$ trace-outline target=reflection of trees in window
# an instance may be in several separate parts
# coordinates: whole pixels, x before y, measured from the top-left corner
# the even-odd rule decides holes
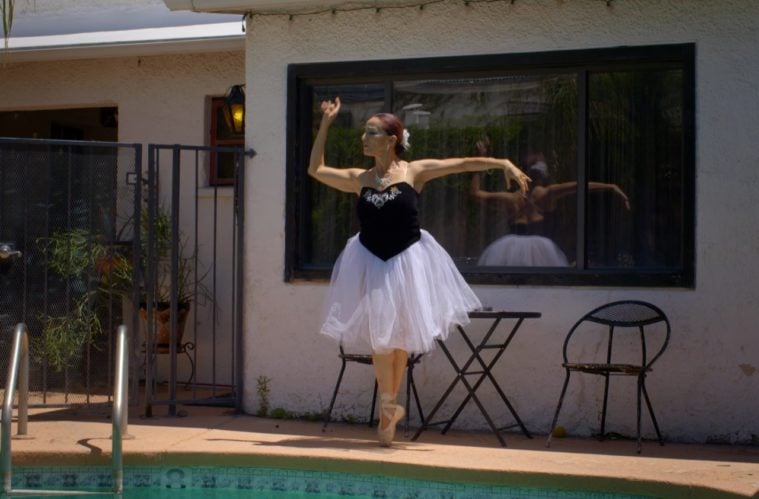
[[[588,267],[630,266],[643,269],[658,268],[678,268],[682,266],[683,186],[682,72],[678,70],[648,70],[650,71],[595,73],[589,77],[589,104],[588,177],[601,178],[625,186],[632,206],[632,217],[620,216],[620,207],[608,198],[590,200],[588,207]]]
[[[562,166],[553,173],[561,178],[576,179],[576,91],[575,74],[530,76],[522,75],[504,77],[402,82],[395,86],[394,112],[406,119],[412,134],[412,150],[409,158],[472,156],[480,153],[474,148],[477,141],[487,138],[489,145],[488,156],[508,157],[520,165],[529,150],[545,150],[550,152],[553,166]],[[427,184],[422,200],[422,223],[463,266],[476,262],[481,251],[488,243],[510,231],[509,222],[500,205],[489,203],[480,203],[469,195],[470,175],[454,175]],[[574,206],[570,205],[553,223],[568,235],[562,239],[568,252],[574,252],[576,235]],[[504,190],[503,174],[493,171],[485,180],[488,190]],[[420,112],[426,113],[423,124],[416,124],[415,115]]]
[[[287,167],[298,198],[287,196],[293,223],[289,225],[288,275],[297,276],[301,268],[308,277],[326,276],[346,239],[359,229],[354,213],[355,196],[331,190],[307,179],[304,165],[318,122],[319,101],[339,95],[344,108],[327,141],[326,162],[335,166],[369,166],[361,154],[360,139],[365,120],[378,111],[391,111],[400,116],[411,133],[411,149],[404,159],[477,155],[476,141],[488,138],[489,156],[506,157],[523,166],[531,152],[540,152],[546,159],[548,183],[576,184],[576,190],[558,200],[539,230],[558,245],[570,261],[570,267],[543,272],[532,269],[476,267],[477,260],[484,247],[512,230],[502,208],[471,196],[471,175],[452,175],[427,183],[422,197],[421,222],[452,255],[468,278],[485,282],[690,285],[692,281],[693,184],[692,127],[693,46],[596,50],[573,54],[540,54],[547,61],[543,67],[530,62],[529,71],[491,57],[474,71],[438,72],[435,59],[408,64],[380,62],[361,67],[361,82],[350,82],[357,69],[348,62],[344,73],[338,64],[325,65],[324,75],[307,64],[308,77],[298,78],[298,67],[292,73],[301,89],[292,109],[311,109],[311,115],[290,118],[298,126],[296,151]],[[500,171],[481,175],[483,190],[500,191],[507,189]],[[617,185],[629,198],[629,211],[621,197],[608,189],[589,189],[582,181]],[[469,58],[463,57],[461,67],[470,67]],[[332,77],[337,84],[325,84]]]

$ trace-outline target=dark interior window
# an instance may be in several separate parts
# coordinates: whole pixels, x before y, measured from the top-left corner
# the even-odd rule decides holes
[[[411,149],[404,159],[483,155],[510,158],[534,179],[527,197],[506,185],[501,171],[453,175],[427,183],[422,194],[421,223],[446,248],[470,282],[496,284],[694,286],[693,237],[694,166],[693,161],[693,45],[650,47],[361,63],[330,63],[291,66],[289,84],[288,155],[287,279],[326,279],[347,238],[359,230],[354,211],[355,197],[321,185],[306,176],[309,149],[320,119],[319,102],[339,95],[344,105],[330,132],[326,153],[327,164],[340,167],[372,166],[361,154],[360,138],[365,121],[375,112],[390,111],[401,117],[411,134]]]

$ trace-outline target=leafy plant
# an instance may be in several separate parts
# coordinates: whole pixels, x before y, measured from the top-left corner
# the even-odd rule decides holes
[[[296,415],[293,413],[282,407],[277,407],[272,410],[269,417],[276,419],[295,419]]]
[[[48,267],[65,282],[69,290],[70,301],[66,303],[67,311],[62,315],[41,314],[40,318],[42,325],[42,336],[32,339],[33,349],[39,360],[47,361],[48,365],[58,372],[71,366],[81,353],[84,346],[92,343],[94,337],[102,334],[102,326],[98,314],[99,287],[96,262],[108,252],[107,248],[93,237],[91,233],[83,229],[74,229],[67,231],[60,231],[41,241],[47,260]]]
[[[41,319],[42,323],[42,337],[32,339],[38,360],[46,360],[49,366],[57,372],[71,366],[81,353],[84,346],[92,343],[94,337],[102,333],[102,326],[96,310],[92,305],[92,301],[96,296],[95,292],[90,291],[83,294],[81,298],[75,301],[72,309],[67,315],[61,316],[42,315]]]
[[[45,241],[45,251],[48,257],[48,267],[64,278],[82,278],[92,272],[95,267],[96,260],[106,254],[105,246],[94,241],[91,233],[83,229],[72,229],[74,230],[56,232]]]
[[[155,280],[153,290],[156,304],[164,304],[169,302],[171,297],[171,270],[172,228],[170,215],[163,207],[158,207],[154,216],[150,218],[147,209],[143,209],[140,231],[141,248],[140,263],[142,269],[146,271],[148,264],[148,259],[150,255],[148,237],[152,229],[153,259]],[[198,298],[211,299],[211,294],[203,283],[205,274],[198,274],[197,269],[195,254],[188,250],[189,243],[180,230],[178,245],[178,259],[177,278],[178,304],[188,304]]]
[[[127,246],[114,245],[99,235],[85,229],[73,229],[56,232],[49,237],[38,241],[47,257],[47,266],[67,287],[66,312],[59,315],[41,314],[42,335],[36,339],[34,348],[39,358],[58,371],[73,365],[85,346],[93,344],[93,339],[104,331],[98,314],[111,299],[118,298],[132,299],[135,286],[139,286],[140,299],[144,304],[150,295],[154,298],[156,307],[160,309],[170,301],[172,280],[171,263],[172,231],[170,214],[160,207],[151,219],[143,208],[140,232],[141,247],[138,255],[132,255]],[[210,298],[210,294],[202,282],[203,276],[197,275],[194,255],[187,255],[187,242],[180,233],[177,280],[178,300],[185,313],[191,302],[201,296]],[[149,259],[154,266],[155,280],[149,294],[143,282],[134,282],[134,266],[139,265],[142,270],[146,269]],[[117,239],[133,228],[133,219],[129,219],[118,233]],[[149,252],[148,243],[152,242],[153,251]],[[153,236],[148,240],[149,233]]]
[[[257,378],[257,392],[259,399],[260,406],[256,414],[261,417],[267,417],[269,410],[270,378],[262,375]]]

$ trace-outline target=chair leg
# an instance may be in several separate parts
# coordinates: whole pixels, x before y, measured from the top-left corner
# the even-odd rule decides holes
[[[409,382],[411,389],[412,394],[413,394],[418,413],[421,425],[424,426],[425,418],[422,406],[415,383],[413,376],[413,372],[409,372]]]
[[[331,400],[329,407],[325,415],[325,419],[322,430],[323,432],[326,431],[326,428],[330,421],[331,414],[334,406],[343,375],[346,368],[346,361],[343,359],[333,394]]]
[[[407,365],[406,382],[406,401],[405,403],[406,411],[405,434],[408,434],[410,426],[410,412],[411,396],[413,395],[416,406],[422,426],[424,425],[424,415],[417,389],[414,381],[413,372],[415,366],[422,354],[416,355],[412,354],[409,358]]]
[[[604,394],[602,410],[601,423],[599,439],[601,441],[605,440],[605,427],[607,411],[608,396],[609,386],[610,377],[608,373],[603,375],[605,379],[604,384]]]
[[[372,403],[369,417],[369,421],[368,423],[369,427],[373,427],[373,417],[375,413],[377,396],[378,390],[378,384],[375,378],[372,399]]]
[[[648,409],[650,415],[658,438],[660,445],[664,446],[664,441],[662,437],[658,423],[655,417],[651,402],[645,386],[645,379],[643,379],[642,386],[642,390]]]
[[[562,405],[564,396],[565,396],[569,382],[571,373],[569,369],[567,369],[565,379],[560,395],[555,413],[549,430],[545,446],[548,448],[551,444],[552,435],[557,423],[559,415]]]
[[[643,376],[638,376],[637,383],[637,408],[636,406],[637,418],[636,426],[637,432],[637,453],[640,454],[642,449],[641,436],[641,415],[642,403],[641,398],[643,382]]]

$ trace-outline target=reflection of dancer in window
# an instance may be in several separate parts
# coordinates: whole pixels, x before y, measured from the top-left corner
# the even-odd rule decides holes
[[[567,257],[553,240],[540,234],[545,217],[556,209],[557,200],[577,193],[577,181],[550,184],[548,180],[548,169],[542,152],[530,153],[526,162],[528,174],[532,180],[528,193],[503,191],[499,192],[491,192],[481,189],[480,174],[474,174],[471,187],[472,195],[479,199],[496,200],[504,204],[512,232],[496,240],[486,247],[477,263],[483,266],[532,266],[561,267],[568,266]],[[617,185],[598,182],[588,182],[588,191],[593,192],[611,191],[622,199],[627,209],[631,208],[627,196]],[[487,149],[486,141],[476,144],[479,151]]]
[[[517,180],[522,191],[526,191],[528,177],[508,160],[483,157],[415,160],[408,162],[398,158],[408,148],[407,135],[401,122],[393,115],[384,113],[373,116],[366,123],[362,139],[364,154],[374,158],[373,168],[336,168],[324,165],[324,150],[328,130],[340,110],[340,100],[322,102],[322,121],[313,145],[308,172],[315,179],[336,189],[358,195],[357,208],[361,229],[359,234],[350,238],[334,266],[326,307],[326,315],[321,331],[346,345],[371,350],[381,399],[381,409],[378,435],[381,446],[389,446],[393,441],[396,423],[404,416],[404,407],[395,404],[409,353],[430,352],[437,339],[446,339],[451,326],[469,323],[468,312],[482,306],[456,268],[451,258],[429,233],[418,227],[418,197],[427,181],[454,173],[502,169],[508,180]]]

